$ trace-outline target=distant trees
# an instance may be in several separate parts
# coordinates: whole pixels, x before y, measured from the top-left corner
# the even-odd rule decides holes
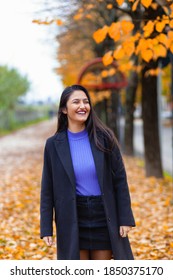
[[[30,86],[29,79],[28,81],[27,77],[23,76],[19,73],[17,69],[13,68],[9,68],[8,66],[0,66],[0,128],[7,129],[12,129],[15,121],[14,116],[15,106],[19,97],[24,95],[28,90]]]
[[[30,86],[30,84],[27,78],[27,77],[22,76],[15,68],[11,68],[11,69],[7,66],[0,66],[0,110],[3,109],[13,109],[14,106],[18,98],[23,95],[27,92]]]

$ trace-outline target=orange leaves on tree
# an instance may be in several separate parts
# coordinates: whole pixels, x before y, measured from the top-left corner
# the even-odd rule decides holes
[[[159,44],[154,45],[153,47],[154,57],[152,57],[156,60],[160,57],[166,57],[167,55],[167,51],[165,47],[161,44],[157,43]]]
[[[136,54],[142,53],[141,54],[142,59],[148,62],[153,59],[156,60],[160,57],[166,57],[167,53],[166,45],[167,43],[165,36],[160,36],[160,35],[155,38],[151,39],[152,38],[147,39],[141,38],[136,49]]]
[[[173,19],[171,20],[170,21],[169,26],[171,26],[169,27],[173,29]]]
[[[166,34],[160,33],[162,34],[160,34],[156,37],[158,41],[159,42],[163,44],[167,49],[168,47],[168,42],[169,44],[168,37]]]
[[[154,22],[150,20],[151,21],[148,21],[146,25],[143,27],[144,33],[144,37],[149,37],[152,33],[154,29]]]
[[[158,22],[160,21],[156,22],[156,23],[155,27],[158,32],[162,32],[165,27],[166,22],[164,21],[162,21]]]
[[[114,51],[113,55],[116,60],[119,60],[125,57],[125,52],[122,46],[120,46],[122,45],[118,46],[116,50]]]
[[[139,3],[139,0],[136,0],[133,5],[132,8],[133,13],[135,10],[136,12],[137,7]]]
[[[112,53],[114,52],[110,51],[108,52],[103,56],[102,60],[104,65],[106,66],[112,63],[113,62],[113,58]]]
[[[73,19],[77,21],[81,19],[83,17],[83,13],[79,13],[75,15],[74,15]]]
[[[120,7],[124,2],[126,0],[116,0],[116,1]]]
[[[107,9],[112,9],[113,7],[113,5],[112,4],[108,4],[107,7]]]
[[[121,23],[121,30],[123,34],[124,35],[129,34],[134,28],[134,24],[130,21],[123,20]]]
[[[170,50],[173,54],[173,41],[170,45]]]
[[[58,19],[56,20],[55,21],[56,25],[61,26],[63,24],[62,20]]]
[[[93,37],[96,42],[97,43],[101,43],[106,37],[108,32],[108,28],[109,29],[107,25],[106,24],[103,28],[99,29],[93,33]]]
[[[155,10],[158,8],[158,4],[156,3],[152,3],[151,6],[152,9]]]
[[[127,55],[129,57],[133,54],[135,50],[135,46],[134,42],[129,39],[129,40],[123,42],[122,46],[124,50],[125,55]]]
[[[118,70],[124,73],[126,73],[133,69],[133,65],[131,61],[130,61],[126,63],[122,63],[120,64],[118,69],[120,69]]]
[[[122,20],[124,21],[118,22],[113,22],[110,26],[108,30],[108,33],[109,35],[115,42],[120,40],[123,35],[127,35],[128,34],[133,30],[134,26],[134,24],[130,21]]]
[[[152,3],[153,0],[141,0],[142,5],[146,8],[150,8],[149,7]]]
[[[63,21],[60,19],[54,19],[47,21],[49,20],[43,20],[36,19],[32,20],[32,23],[35,23],[41,25],[49,25],[53,23],[54,23],[59,26],[63,25]]]
[[[169,31],[168,33],[169,47],[171,52],[173,53],[173,31]]]
[[[142,59],[146,61],[147,62],[149,62],[153,57],[153,51],[150,49],[142,49],[141,51],[141,55]]]
[[[106,77],[114,75],[116,73],[116,69],[115,68],[111,68],[108,70],[104,70],[101,72],[101,76],[104,78],[106,78]]]
[[[121,40],[120,39],[121,35],[120,28],[120,22],[113,22],[109,28],[108,31],[109,36],[115,41]]]

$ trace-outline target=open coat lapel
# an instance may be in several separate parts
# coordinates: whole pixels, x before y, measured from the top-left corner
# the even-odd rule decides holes
[[[70,148],[68,140],[66,131],[65,131],[58,133],[56,138],[55,140],[55,144],[56,150],[60,159],[69,178],[73,187],[76,188],[75,183],[75,176],[73,167],[72,160],[70,152]],[[101,190],[103,191],[103,185],[104,165],[104,153],[97,148],[95,144],[93,138],[90,142],[91,146],[91,148],[95,164],[97,175]]]
[[[69,178],[74,189],[76,188],[75,183],[75,176],[73,167],[72,160],[70,152],[70,148],[67,136],[66,131],[64,131],[59,133],[58,133],[56,138],[54,142],[55,142],[55,144],[56,150],[64,168]]]

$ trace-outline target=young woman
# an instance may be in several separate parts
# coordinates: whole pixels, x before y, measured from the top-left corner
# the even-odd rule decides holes
[[[73,85],[64,89],[61,96],[58,114],[58,125],[56,134],[48,139],[45,146],[41,193],[41,238],[43,238],[48,246],[53,245],[53,215],[55,211],[55,219],[57,238],[57,256],[59,260],[107,260],[112,258],[126,260],[134,258],[131,249],[128,238],[128,233],[135,224],[132,211],[125,169],[119,148],[116,140],[111,130],[104,125],[97,117],[93,109],[89,95],[86,89],[80,85]]]

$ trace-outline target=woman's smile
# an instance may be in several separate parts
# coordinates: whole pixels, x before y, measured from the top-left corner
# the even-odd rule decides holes
[[[68,115],[67,116],[68,122],[68,126],[69,130],[71,127],[71,130],[73,126],[78,126],[82,128],[82,130],[85,125],[86,120],[87,120],[90,113],[90,106],[89,101],[86,95],[83,91],[77,90],[71,94],[71,95],[66,105],[66,107],[63,112]]]

